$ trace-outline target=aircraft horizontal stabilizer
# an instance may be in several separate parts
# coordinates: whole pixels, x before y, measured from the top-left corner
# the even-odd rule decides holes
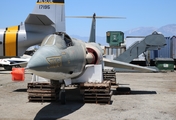
[[[8,65],[10,66],[14,66],[26,64],[28,63],[28,61],[23,61],[25,62],[14,63]]]
[[[117,68],[121,68],[133,70],[143,72],[155,72],[158,70],[155,69],[144,67],[131,64],[119,61],[111,60],[104,58],[103,57],[104,64],[105,66]]]
[[[2,65],[15,66],[20,65],[27,64],[31,57],[32,56],[24,56],[26,55],[22,56],[22,58],[12,58],[0,59],[0,64]]]
[[[29,14],[25,22],[27,24],[41,25],[50,25],[54,24],[46,15],[34,14]]]

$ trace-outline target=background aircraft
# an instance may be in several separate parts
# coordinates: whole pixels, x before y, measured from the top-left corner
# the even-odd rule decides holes
[[[39,47],[37,44],[36,46],[32,46],[27,49],[23,55],[23,56],[18,57],[6,58],[0,59],[0,64],[3,68],[4,67],[5,70],[12,70],[13,67],[26,67],[27,64],[31,57],[34,53]]]
[[[5,70],[12,70],[12,67],[26,67],[27,64],[31,57],[32,56],[26,55],[24,54],[22,57],[18,58],[8,58],[0,59],[0,64],[3,68],[4,67]]]
[[[28,16],[24,22],[19,25],[5,28],[6,29],[0,29],[0,57],[2,58],[9,57],[22,56],[27,49],[31,46],[36,45],[41,43],[44,38],[48,35],[56,32],[57,31],[65,31],[65,17],[64,0],[49,0],[49,2],[46,1],[48,0],[38,0],[34,9],[32,13],[28,15]]]

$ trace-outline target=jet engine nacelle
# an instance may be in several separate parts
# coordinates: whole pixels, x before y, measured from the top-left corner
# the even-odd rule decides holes
[[[101,64],[103,59],[103,56],[102,55],[103,51],[99,45],[95,43],[86,43],[87,54],[86,57],[87,64]]]

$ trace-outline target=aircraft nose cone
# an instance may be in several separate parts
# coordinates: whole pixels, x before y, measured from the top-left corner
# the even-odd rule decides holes
[[[32,70],[37,70],[35,71],[42,70],[43,67],[43,70],[45,65],[46,67],[46,60],[43,55],[40,51],[37,51],[31,58],[28,63],[26,68]]]
[[[56,50],[52,47],[48,47],[44,46],[42,47],[34,53],[34,54],[29,61],[27,65],[26,69],[29,69],[31,71],[47,71],[47,70],[49,66],[49,61],[46,59],[50,56],[56,56],[58,55],[59,57],[59,51]]]

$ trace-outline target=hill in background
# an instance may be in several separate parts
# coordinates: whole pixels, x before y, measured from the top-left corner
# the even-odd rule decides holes
[[[153,33],[155,31],[156,31],[162,34],[166,37],[169,37],[176,36],[176,24],[169,24],[164,26],[163,26],[159,28],[151,27],[140,27],[136,28],[126,31],[124,31],[125,37],[128,36],[146,36]],[[103,45],[109,45],[106,42],[106,36],[96,36],[97,43],[99,43]],[[76,38],[82,40],[86,42],[89,40],[89,36],[84,37],[84,36],[75,35],[71,35],[71,37]],[[111,30],[106,30],[109,31]]]

